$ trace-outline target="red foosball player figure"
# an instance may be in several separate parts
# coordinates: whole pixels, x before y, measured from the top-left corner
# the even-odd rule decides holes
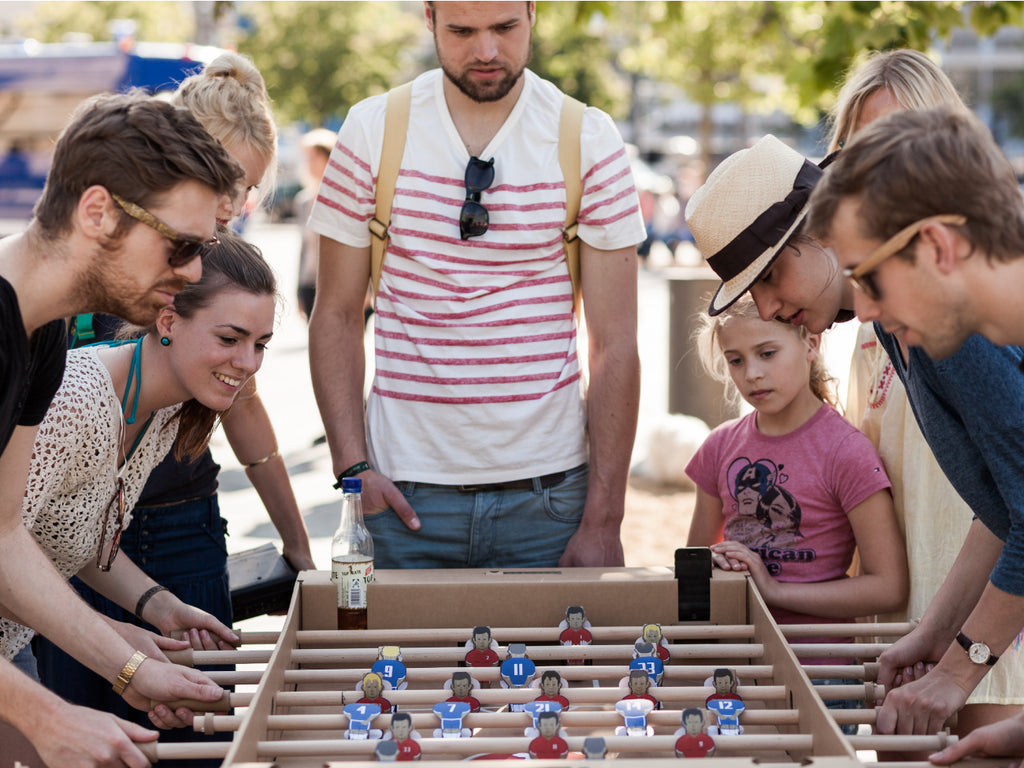
[[[684,729],[675,733],[681,734],[675,745],[675,753],[677,757],[696,758],[711,756],[714,752],[715,746],[714,740],[705,731],[705,720],[702,710],[695,708],[687,708],[682,713],[681,719]]]
[[[559,672],[552,670],[547,670],[541,674],[540,686],[542,691],[541,695],[537,697],[536,701],[548,701],[557,702],[561,706],[563,710],[569,708],[569,701],[565,696],[561,695],[562,679]]]
[[[642,669],[631,669],[629,675],[629,685],[630,693],[622,698],[622,700],[643,699],[650,701],[656,710],[661,708],[660,702],[653,696],[648,693],[651,686],[651,680],[646,670]]]
[[[718,668],[714,670],[712,677],[712,683],[716,692],[707,697],[706,704],[714,700],[724,699],[742,701],[742,699],[736,692],[736,677],[733,671],[727,668]]]
[[[390,726],[391,738],[398,748],[397,761],[409,761],[421,759],[421,747],[414,737],[411,716],[407,713],[403,712],[394,714],[391,719]]]
[[[472,678],[468,672],[461,671],[457,671],[452,674],[450,686],[452,694],[446,701],[468,703],[470,706],[470,712],[474,713],[480,711],[481,702],[470,694],[473,687],[473,682]]]
[[[491,667],[499,664],[499,655],[492,647],[492,634],[490,628],[486,626],[478,626],[473,628],[471,641],[473,648],[465,655],[465,661],[467,665],[475,667]]]
[[[592,642],[593,638],[582,606],[569,606],[566,611],[565,620],[559,625],[562,630],[559,636],[559,641],[563,646],[578,645],[588,645]],[[568,659],[567,664],[583,664],[585,659]]]
[[[558,713],[551,711],[539,713],[537,720],[540,734],[530,742],[528,750],[533,759],[564,759],[568,753],[568,743],[558,735],[560,724]]]
[[[379,706],[381,713],[386,714],[392,712],[392,705],[390,701],[380,695],[384,687],[382,676],[375,672],[369,672],[364,675],[361,680],[361,690],[364,696],[356,702],[362,704],[375,704]]]

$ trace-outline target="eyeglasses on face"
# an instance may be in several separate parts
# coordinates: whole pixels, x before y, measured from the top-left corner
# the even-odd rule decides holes
[[[877,301],[880,297],[874,273],[883,262],[907,247],[925,225],[933,223],[961,226],[966,223],[966,217],[956,214],[941,214],[921,219],[902,229],[871,253],[865,260],[855,267],[844,269],[843,274],[871,300]]]
[[[171,242],[172,247],[168,257],[169,265],[173,268],[178,268],[186,265],[196,258],[205,256],[219,242],[216,236],[204,241],[184,236],[140,206],[124,199],[118,195],[111,193],[115,204],[129,216],[152,228]]]
[[[480,202],[482,192],[489,188],[493,183],[495,175],[493,158],[487,162],[475,157],[471,157],[466,168],[464,179],[466,191],[466,197],[461,209],[459,222],[461,239],[466,240],[473,237],[482,235],[487,232],[489,225],[489,215],[487,210]]]
[[[115,493],[104,513],[100,535],[100,539],[96,557],[96,567],[101,571],[106,572],[110,571],[112,564],[118,553],[119,549],[126,508],[126,503],[123,479],[119,475],[116,479]],[[115,529],[112,536],[109,550],[104,561],[103,554],[111,511],[116,505]]]

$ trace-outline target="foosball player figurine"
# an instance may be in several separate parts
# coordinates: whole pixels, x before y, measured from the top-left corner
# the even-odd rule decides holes
[[[370,729],[370,722],[380,714],[380,707],[375,704],[351,703],[343,707],[343,713],[349,720],[348,728],[344,733],[344,739],[356,740],[379,739],[383,733],[378,729]]]
[[[558,735],[560,724],[558,712],[548,711],[538,714],[538,729],[541,734],[530,742],[528,750],[533,759],[564,759],[568,753],[568,743]]]
[[[654,685],[660,685],[663,677],[664,667],[662,660],[657,657],[655,645],[645,641],[641,641],[634,644],[633,660],[629,664],[629,669],[642,669],[647,671]]]
[[[605,759],[607,748],[605,740],[601,737],[588,737],[584,739],[582,746],[584,757],[592,760]]]
[[[469,694],[473,687],[473,680],[468,672],[461,671],[457,671],[452,673],[450,684],[451,695],[445,702],[465,703],[470,706],[470,712],[479,712],[481,706],[479,700]]]
[[[711,756],[716,748],[712,737],[705,732],[705,720],[702,709],[696,708],[688,708],[682,711],[681,721],[684,727],[675,733],[680,735],[675,744],[675,753],[677,757],[696,758]]]
[[[547,670],[541,674],[540,686],[542,693],[534,701],[545,702],[556,702],[561,705],[563,710],[569,708],[569,701],[565,696],[561,695],[562,684],[562,679],[559,672],[555,670]]]
[[[647,671],[643,669],[631,669],[629,675],[628,683],[629,685],[630,693],[622,698],[621,701],[641,699],[646,700],[652,703],[654,709],[660,709],[660,702],[648,692],[651,685],[650,677]]]
[[[743,729],[739,722],[739,718],[745,708],[742,698],[736,693],[737,679],[735,671],[725,668],[714,669],[712,681],[716,691],[706,699],[706,706],[716,714],[718,733],[726,735],[737,735],[742,733]]]
[[[384,681],[388,683],[393,690],[403,690],[406,686],[406,667],[401,659],[401,651],[399,646],[384,646],[379,649],[377,661],[372,665],[371,670],[381,676]]]
[[[399,750],[394,741],[379,741],[374,748],[375,759],[379,762],[393,762],[399,760]]]
[[[363,693],[363,697],[358,699],[357,703],[362,704],[374,704],[379,706],[381,713],[388,714],[392,712],[392,705],[389,700],[381,696],[384,686],[384,681],[381,675],[375,672],[368,672],[362,678],[358,687]]]
[[[412,729],[412,720],[410,714],[403,712],[392,715],[389,735],[392,743],[397,746],[397,761],[404,761],[418,760],[421,756],[421,748],[416,739],[417,734]]]
[[[667,641],[664,637],[660,624],[654,623],[643,624],[641,637],[637,638],[636,642],[647,642],[654,645],[656,655],[663,663],[667,663],[670,659],[670,654],[667,645]]]
[[[486,626],[478,626],[473,628],[471,641],[467,642],[474,647],[465,655],[465,663],[470,666],[477,667],[491,667],[499,664],[499,656],[495,649],[490,628]]]
[[[526,657],[526,645],[521,643],[509,644],[508,651],[509,657],[501,664],[500,671],[502,687],[513,689],[520,689],[528,686],[536,674],[536,668],[534,663]],[[524,711],[522,703],[511,703],[508,710],[518,712]]]
[[[590,624],[587,620],[582,606],[569,606],[566,612],[565,618],[558,627],[562,630],[559,636],[559,641],[563,646],[580,645],[589,645],[594,638],[589,630]],[[578,658],[567,660],[566,664],[583,664],[586,660]]]
[[[472,734],[471,730],[462,726],[463,717],[470,713],[470,705],[466,702],[450,700],[434,705],[433,711],[440,721],[441,727],[433,731],[434,738],[469,738]]]
[[[501,664],[500,671],[501,679],[508,688],[522,688],[528,686],[536,673],[536,668],[534,663],[526,657],[526,645],[521,643],[515,643],[508,646],[508,658]]]
[[[737,683],[736,675],[733,670],[726,668],[718,668],[713,671],[712,678],[712,682],[715,692],[707,697],[706,704],[714,700],[729,700],[742,701],[742,698],[736,693]]]

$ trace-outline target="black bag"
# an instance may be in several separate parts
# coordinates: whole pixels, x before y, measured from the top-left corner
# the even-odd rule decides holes
[[[228,560],[229,581],[234,622],[273,612],[286,611],[289,605],[297,573],[278,552],[274,544],[267,543],[259,547],[229,555]]]

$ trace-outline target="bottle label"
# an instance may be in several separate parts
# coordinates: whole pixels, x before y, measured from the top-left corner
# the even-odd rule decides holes
[[[373,561],[346,562],[335,560],[332,563],[332,580],[336,583],[338,598],[338,607],[346,609],[365,609],[367,605],[367,592],[366,585],[373,581]]]

